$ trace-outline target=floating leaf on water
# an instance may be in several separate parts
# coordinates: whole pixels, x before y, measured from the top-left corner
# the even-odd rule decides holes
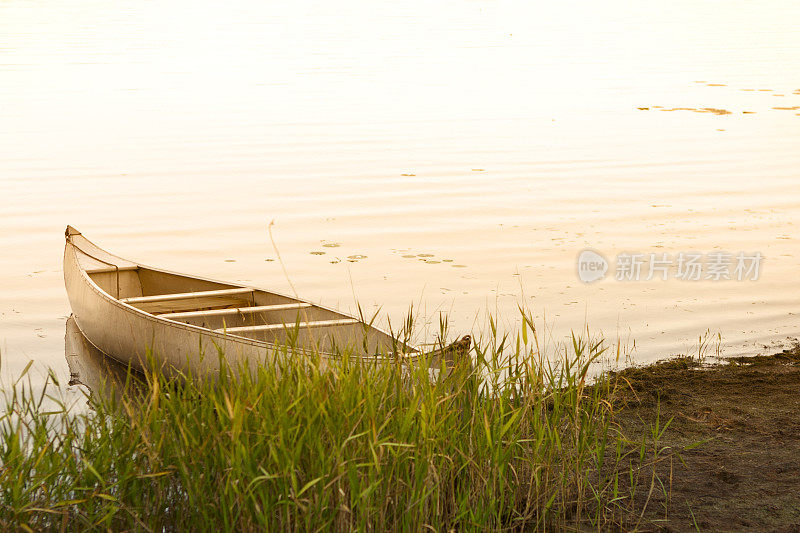
[[[356,254],[356,255],[347,256],[348,260],[352,260],[356,261],[358,260],[367,258],[367,256],[365,255]]]
[[[718,115],[724,115],[731,114],[731,112],[725,109],[711,108],[700,108],[702,109],[694,108],[679,107],[667,109],[665,108],[661,109],[663,111],[690,111],[698,113],[710,113]]]
[[[724,115],[731,114],[731,112],[727,110],[723,109],[711,108],[702,108],[702,109],[701,113],[703,111],[715,114],[716,115]]]
[[[421,254],[418,254],[417,257],[425,258],[426,257],[434,257],[434,254],[430,254],[425,253]]]
[[[406,258],[414,258],[417,256],[412,254],[410,255],[406,254],[408,255],[404,255],[401,257]]]
[[[321,251],[311,251],[310,254],[315,255],[325,255],[325,252]]]
[[[330,243],[326,243],[321,246],[325,247],[332,248],[340,247],[341,245],[341,243],[336,242],[332,242]]]

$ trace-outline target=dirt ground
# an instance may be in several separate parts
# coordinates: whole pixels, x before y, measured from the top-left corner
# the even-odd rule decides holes
[[[637,507],[644,514],[633,519],[640,531],[800,531],[800,345],[792,349],[776,355],[731,359],[710,366],[689,358],[674,359],[646,367],[628,369],[614,376],[620,392],[615,411],[621,429],[625,435],[649,435],[658,413],[662,424],[672,419],[658,446],[666,447],[656,469],[659,479],[652,492],[648,481],[635,490]]]

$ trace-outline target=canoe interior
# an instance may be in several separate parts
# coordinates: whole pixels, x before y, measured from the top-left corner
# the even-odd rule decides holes
[[[397,350],[408,353],[416,351],[377,329],[357,321],[346,315],[279,294],[254,289],[249,293],[218,295],[149,302],[132,302],[128,304],[156,316],[174,313],[197,312],[197,316],[161,317],[170,320],[214,330],[252,326],[275,325],[279,327],[256,331],[235,331],[235,335],[270,343],[289,344],[323,352],[333,352],[337,348],[351,349],[360,355],[390,354]],[[241,286],[196,278],[138,266],[127,267],[118,271],[106,269],[87,269],[88,275],[99,287],[113,298],[121,299],[185,293],[191,293],[241,288]],[[284,309],[273,309],[248,313],[247,307],[283,305]],[[332,325],[306,328],[306,324],[320,321],[340,321]],[[199,312],[245,308],[242,312],[220,314]]]

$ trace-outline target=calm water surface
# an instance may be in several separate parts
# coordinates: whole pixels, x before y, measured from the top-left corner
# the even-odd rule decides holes
[[[65,377],[64,329],[69,310],[61,274],[63,231],[68,222],[114,253],[155,266],[291,292],[266,229],[269,223],[290,279],[301,297],[347,310],[362,306],[398,323],[412,304],[432,330],[420,329],[420,341],[431,340],[441,312],[450,315],[454,335],[485,330],[487,311],[501,315],[501,329],[514,329],[519,304],[531,307],[548,342],[559,343],[571,329],[585,328],[628,345],[639,362],[696,349],[700,335],[721,336],[722,354],[771,350],[799,334],[797,233],[800,211],[800,5],[788,2],[572,2],[561,5],[500,1],[414,2],[122,2],[5,0],[0,7],[0,345],[4,375],[18,373],[31,359]],[[575,256],[589,246],[612,258],[621,252],[760,251],[765,257],[760,280],[746,282],[604,281],[586,286],[576,278]]]

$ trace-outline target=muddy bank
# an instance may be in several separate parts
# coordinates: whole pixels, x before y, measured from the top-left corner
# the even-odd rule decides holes
[[[639,485],[634,491],[638,516],[631,517],[631,528],[652,531],[800,531],[800,345],[791,350],[771,356],[742,357],[711,365],[702,364],[695,359],[677,358],[642,368],[631,368],[614,375],[617,391],[615,404],[616,420],[622,432],[631,437],[650,438],[657,416],[661,426],[672,420],[657,445],[662,449],[661,459],[655,464],[656,482]]]

